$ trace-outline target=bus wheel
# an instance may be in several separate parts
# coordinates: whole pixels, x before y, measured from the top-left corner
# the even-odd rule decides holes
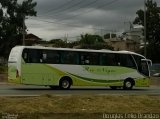
[[[127,90],[131,90],[132,89],[134,84],[134,80],[132,79],[126,79],[124,82],[123,89]]]
[[[110,86],[111,89],[116,90],[117,88],[117,86]]]
[[[70,89],[72,82],[71,78],[67,77],[63,77],[60,81],[59,85],[61,89]]]

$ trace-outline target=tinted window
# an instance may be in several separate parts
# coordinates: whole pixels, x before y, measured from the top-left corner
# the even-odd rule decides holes
[[[55,64],[59,63],[60,59],[60,56],[58,51],[50,50],[43,50],[42,53],[42,62],[45,63]]]
[[[133,59],[131,55],[125,54],[118,54],[118,59],[119,57],[118,64],[118,65],[126,67],[135,68],[136,68],[136,66]]]
[[[141,72],[142,68],[141,65],[141,61],[143,58],[139,56],[135,55],[133,55],[134,58],[137,64],[137,67],[140,72]]]
[[[116,66],[118,62],[117,63],[117,59],[116,54],[110,53],[103,53],[105,54],[101,54],[100,59],[100,63],[101,65],[112,66]]]
[[[149,76],[149,71],[147,61],[141,61],[141,73],[147,76]]]
[[[110,53],[103,53],[105,54],[101,54],[100,59],[100,63],[101,65],[112,66],[121,66],[133,68],[136,68],[136,66],[133,59],[131,55],[125,54],[118,54],[114,53],[116,54]]]
[[[84,64],[89,65],[98,65],[99,63],[99,55],[96,53],[87,53],[83,52],[85,53],[80,53],[80,64],[86,65]]]
[[[48,50],[34,49],[24,49],[22,56],[25,62],[28,63],[51,63],[49,64],[59,63],[60,60],[59,59],[60,56],[58,52],[53,50]]]
[[[68,52],[65,51],[61,52],[61,63],[66,64],[79,64],[79,56],[77,52]]]
[[[40,58],[41,60],[41,54],[40,50],[32,49],[24,49],[22,56],[25,62],[28,63],[40,63],[41,62]]]

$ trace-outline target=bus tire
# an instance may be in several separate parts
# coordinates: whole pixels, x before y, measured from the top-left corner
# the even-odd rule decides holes
[[[59,83],[60,90],[61,89],[70,89],[70,88],[72,84],[72,79],[69,77],[65,77],[61,78],[61,79]]]
[[[130,79],[126,79],[124,82],[123,89],[127,90],[131,90],[133,87],[135,83],[133,79],[129,78]]]
[[[111,86],[109,87],[113,90],[116,90],[117,88],[117,86]]]

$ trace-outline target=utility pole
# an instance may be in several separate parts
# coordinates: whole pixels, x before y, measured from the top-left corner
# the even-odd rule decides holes
[[[100,31],[100,32],[102,39],[103,41],[104,39],[103,32],[103,28],[101,26]]]
[[[67,43],[68,41],[67,42],[68,38],[68,34],[65,34],[64,38],[64,42]]]
[[[124,29],[127,23],[128,25],[129,23],[129,29],[127,24],[127,29],[125,29],[131,31],[131,30],[133,27],[132,23],[130,22],[132,21],[125,21],[124,24]]]
[[[23,28],[22,35],[23,33],[23,38],[22,45],[25,46],[25,15],[23,13],[23,26],[22,30]]]
[[[147,28],[146,25],[146,0],[144,0],[144,55],[146,58],[147,54],[146,44],[147,46],[146,41],[146,33],[147,35],[146,28]]]

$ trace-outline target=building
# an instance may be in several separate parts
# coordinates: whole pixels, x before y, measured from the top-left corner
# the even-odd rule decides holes
[[[113,47],[115,51],[124,50],[136,52],[137,50],[138,48],[139,50],[139,43],[134,41],[135,40],[123,40],[119,38],[114,38],[106,40],[107,44]]]
[[[132,40],[139,43],[143,42],[144,37],[143,34],[143,26],[139,25],[136,25],[132,27],[131,26],[130,30],[129,30],[125,32],[124,31],[122,38],[123,36],[123,40]]]
[[[130,30],[127,31],[123,33],[121,37],[117,38],[118,37],[112,38],[110,37],[109,39],[105,39],[105,42],[109,43],[107,44],[113,47],[115,51],[116,49],[116,51],[119,50],[126,50],[135,52],[139,50],[141,46],[141,44],[143,41],[144,36],[143,35],[143,27],[138,25],[136,25],[132,27],[131,26]]]
[[[36,45],[34,44],[38,44],[43,40],[37,36],[33,34],[27,34],[25,37],[25,45],[27,46]]]

